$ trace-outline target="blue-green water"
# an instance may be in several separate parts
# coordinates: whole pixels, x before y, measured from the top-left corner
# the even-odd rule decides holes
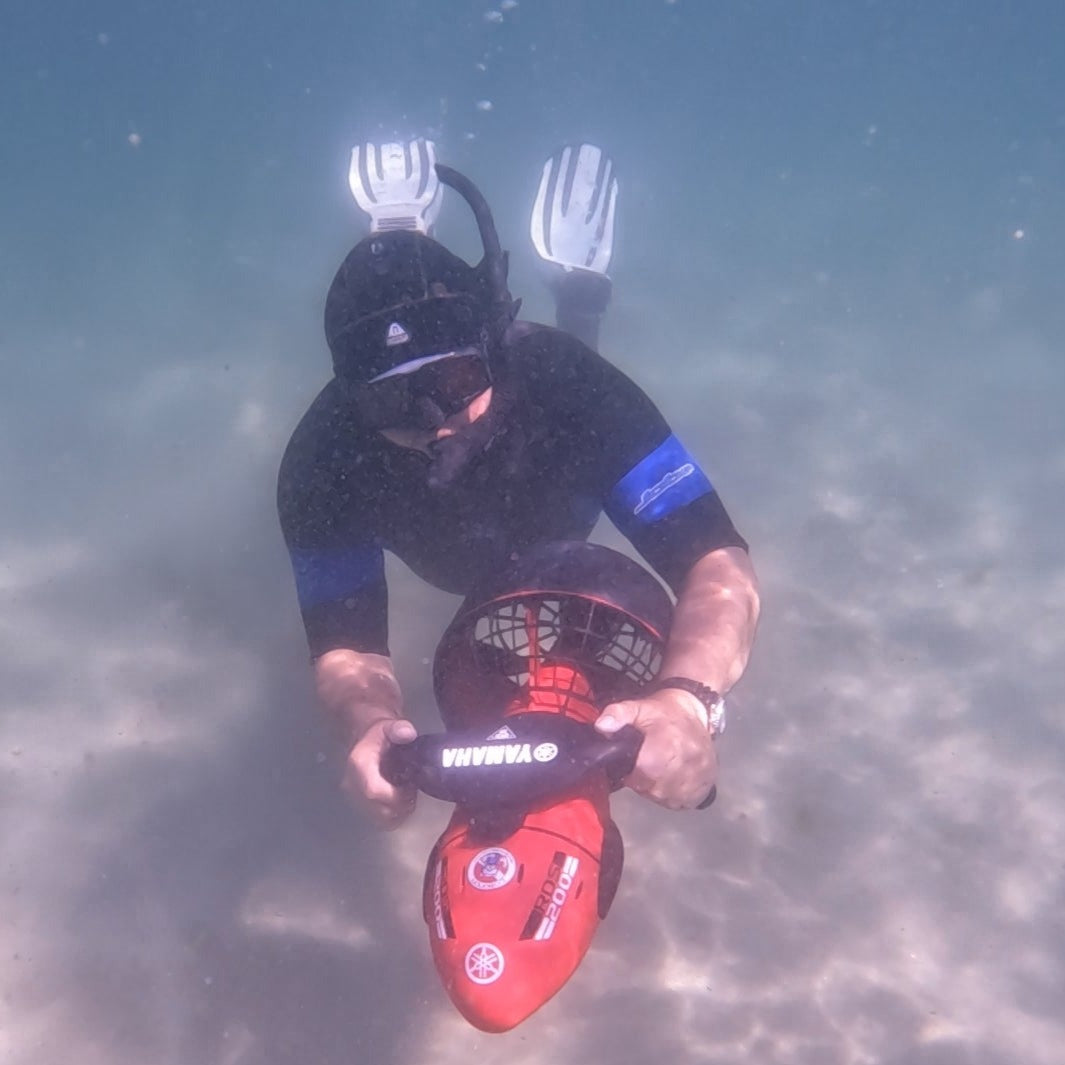
[[[258,1065],[493,1061],[967,1065],[1058,1065],[1065,963],[1062,884],[1065,455],[1062,278],[1065,274],[1065,15],[1055,3],[838,3],[528,0],[488,21],[489,3],[99,4],[7,4],[0,18],[0,603],[0,1059],[14,1064]],[[526,233],[541,161],[563,141],[593,139],[617,158],[621,182],[614,297],[602,349],[646,387],[707,466],[751,547],[765,586],[764,624],[750,672],[735,694],[720,801],[708,815],[675,816],[622,795],[615,804],[630,856],[621,892],[590,956],[563,994],[512,1036],[482,1038],[455,1018],[431,971],[418,905],[422,863],[447,811],[429,801],[400,836],[377,837],[347,810],[335,787],[335,754],[314,707],[291,580],[272,509],[275,466],[292,427],[329,373],[320,311],[331,272],[363,230],[345,181],[354,142],[426,134],[488,193],[512,259],[512,286],[534,317],[551,314]],[[393,646],[412,715],[431,728],[427,659],[454,602],[392,568]],[[476,253],[468,218],[449,204],[440,231],[460,252]]]

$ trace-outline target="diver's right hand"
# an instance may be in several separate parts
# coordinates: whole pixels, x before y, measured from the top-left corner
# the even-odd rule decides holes
[[[382,718],[370,725],[349,753],[341,782],[342,789],[357,807],[381,828],[391,830],[400,826],[414,811],[417,793],[416,789],[395,787],[381,775],[380,766],[385,752],[390,745],[410,743],[418,736],[414,724],[406,719]]]

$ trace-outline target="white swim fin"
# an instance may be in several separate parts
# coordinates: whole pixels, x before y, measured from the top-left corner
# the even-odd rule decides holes
[[[615,210],[618,188],[613,162],[602,150],[591,144],[565,147],[545,163],[533,208],[530,227],[532,241],[541,258],[567,270],[586,270],[605,275],[609,266],[613,250]]]
[[[400,229],[412,230],[429,235],[439,213],[442,200],[442,190],[435,168],[435,145],[431,140],[421,138],[408,142],[393,142],[380,145],[369,143],[357,146],[352,151],[349,178],[351,191],[359,207],[370,216],[371,232]]]

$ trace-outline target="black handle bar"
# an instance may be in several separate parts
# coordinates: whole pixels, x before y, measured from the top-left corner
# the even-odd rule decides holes
[[[612,736],[603,736],[592,727],[555,713],[525,712],[505,719],[492,729],[485,728],[420,736],[410,743],[389,746],[380,764],[383,777],[396,786],[413,786],[434,797],[475,809],[479,808],[528,806],[573,788],[591,771],[604,770],[612,787],[633,771],[644,733],[628,724]]]

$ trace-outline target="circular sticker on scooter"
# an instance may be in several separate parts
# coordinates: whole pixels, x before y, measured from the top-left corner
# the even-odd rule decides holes
[[[542,763],[546,763],[554,760],[558,754],[558,749],[557,745],[551,742],[545,742],[537,745],[534,749],[532,753],[535,760]]]
[[[467,868],[467,879],[471,886],[477,889],[486,891],[501,888],[511,882],[517,870],[517,863],[513,855],[506,849],[499,847],[491,847],[481,851],[472,859]]]
[[[476,984],[483,985],[493,983],[502,975],[505,963],[502,951],[492,943],[482,942],[471,947],[465,957],[465,970],[469,979]]]

